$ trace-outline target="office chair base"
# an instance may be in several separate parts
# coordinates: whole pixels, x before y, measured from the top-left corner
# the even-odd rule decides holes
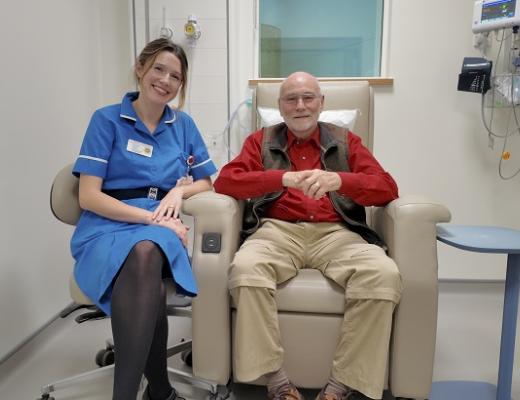
[[[42,387],[41,392],[41,397],[36,400],[55,400],[50,393],[73,386],[79,382],[93,379],[112,372],[114,365],[114,345],[112,340],[107,340],[105,348],[100,350],[96,355],[96,363],[100,368],[72,376],[52,383]],[[208,391],[210,400],[223,400],[228,398],[230,391],[226,388],[223,392],[218,390],[222,388],[214,382],[195,377],[189,373],[171,368],[168,368],[168,372],[179,380],[183,381],[195,387]],[[92,305],[85,306],[75,303],[71,303],[67,308],[62,311],[61,316],[64,318],[80,308],[86,308],[94,311],[89,313],[82,314],[76,318],[76,322],[82,322],[86,320],[100,318],[106,318],[105,314]],[[191,303],[191,299],[187,299],[180,297],[175,297],[172,303],[168,305],[167,312],[168,316],[182,316],[187,317],[191,316],[191,311],[188,307]],[[180,342],[172,346],[167,349],[167,358],[180,353],[191,351],[192,341],[183,338]]]
[[[182,371],[169,367],[168,372],[175,380],[180,381],[209,392],[209,400],[224,400],[228,398],[230,394],[229,388],[221,386],[214,382],[193,376],[191,373]],[[105,374],[115,367],[113,363],[112,364],[103,366],[100,368],[66,378],[47,385],[42,388],[42,395],[38,400],[55,400],[49,395],[54,391],[71,387],[79,382],[92,379]],[[167,356],[170,357],[181,352],[191,350],[192,340],[184,340],[167,349]],[[109,361],[110,357],[113,357],[114,351],[113,345],[111,341],[107,341],[106,348],[99,351],[96,357],[96,361],[99,365],[98,361]],[[98,357],[103,358],[103,360],[98,360]]]
[[[231,391],[227,386],[223,386],[219,385],[215,382],[201,378],[195,376],[188,372],[182,371],[168,367],[168,373],[172,376],[175,381],[186,383],[192,386],[209,392],[209,400],[224,400],[229,398]]]
[[[79,374],[60,380],[42,387],[42,396],[38,400],[54,400],[54,398],[50,397],[50,393],[62,389],[70,387],[76,384],[81,381],[89,380],[102,375],[106,373],[110,370],[114,368],[114,365],[109,365],[104,367]]]
[[[80,309],[86,308],[87,309],[92,310],[95,306],[87,304],[81,304],[74,302],[72,302],[60,312],[59,316],[61,317],[59,318],[65,318],[72,313]]]
[[[228,398],[230,394],[230,390],[226,387],[222,387],[214,382],[196,377],[189,373],[168,367],[168,372],[175,380],[184,382],[198,388],[208,391],[210,400],[224,400]],[[42,396],[36,400],[54,400],[54,398],[50,396],[50,393],[76,385],[78,382],[90,380],[105,374],[115,367],[113,364],[104,367],[79,374],[57,381],[42,387]]]

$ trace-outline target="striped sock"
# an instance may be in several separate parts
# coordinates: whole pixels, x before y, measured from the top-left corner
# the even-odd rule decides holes
[[[345,395],[349,392],[351,391],[351,389],[345,385],[335,379],[331,377],[328,382],[325,388],[324,392],[327,394],[333,394],[340,398]]]
[[[268,393],[276,393],[279,388],[286,385],[291,384],[283,368],[278,369],[280,370],[270,373],[266,374],[265,376],[267,380],[267,387]]]

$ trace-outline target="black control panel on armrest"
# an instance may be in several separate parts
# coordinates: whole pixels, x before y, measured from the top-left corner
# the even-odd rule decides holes
[[[201,249],[203,253],[220,253],[221,247],[221,234],[219,233],[213,233],[205,232],[207,233],[203,233],[202,240],[202,249]]]

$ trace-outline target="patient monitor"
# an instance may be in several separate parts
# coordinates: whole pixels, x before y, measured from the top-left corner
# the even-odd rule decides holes
[[[519,0],[477,0],[474,4],[473,18],[472,27],[473,33],[479,33],[499,29],[520,26],[520,6],[518,6]]]

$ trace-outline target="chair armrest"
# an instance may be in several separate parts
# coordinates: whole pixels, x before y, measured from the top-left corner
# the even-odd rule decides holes
[[[419,255],[421,262],[424,252],[432,254],[436,257],[436,224],[450,221],[451,215],[449,211],[445,206],[426,197],[417,195],[405,195],[391,202],[386,207],[374,207],[371,211],[371,217],[372,225],[378,234],[382,236],[388,246],[389,254],[396,262],[407,260],[415,256],[415,260]],[[422,247],[418,249],[410,249],[410,243],[419,243]],[[417,250],[414,255],[409,250]],[[398,263],[401,268],[409,266],[402,266]]]
[[[193,371],[196,376],[214,381],[220,384],[227,384],[230,378],[231,360],[230,308],[228,286],[228,269],[238,247],[242,218],[242,211],[237,201],[231,197],[210,191],[197,194],[184,201],[182,209],[183,213],[190,215],[194,218],[194,242],[192,256],[192,263],[199,290],[198,296],[193,300],[192,307]],[[203,233],[217,233],[221,235],[221,249],[219,253],[206,253],[202,252]]]
[[[383,238],[388,246],[388,252],[398,266],[402,277],[404,287],[402,297],[394,317],[389,383],[394,395],[400,397],[426,398],[429,394],[433,371],[437,321],[438,279],[436,223],[447,222],[451,219],[450,211],[443,205],[421,196],[407,195],[393,201],[383,208],[375,208],[372,221],[374,228]],[[414,382],[414,392],[410,393],[410,382]]]

